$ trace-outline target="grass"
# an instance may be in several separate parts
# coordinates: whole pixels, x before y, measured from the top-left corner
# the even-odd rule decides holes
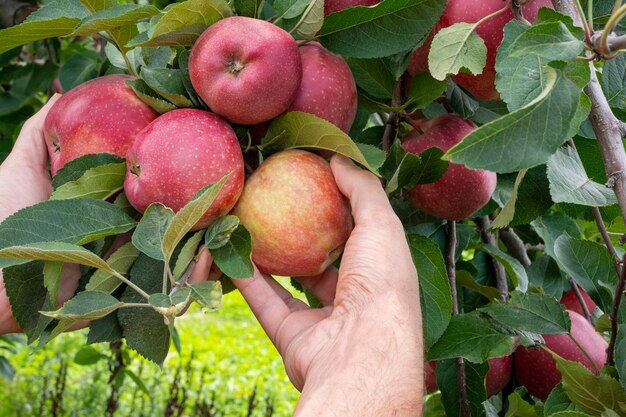
[[[130,363],[129,369],[143,381],[151,395],[145,395],[134,381],[126,375],[120,390],[119,409],[115,416],[163,416],[167,401],[174,389],[173,383],[175,379],[186,388],[186,408],[182,416],[198,414],[192,405],[198,402],[209,401],[213,395],[223,417],[247,416],[250,397],[257,386],[257,401],[272,400],[274,411],[273,416],[291,416],[299,394],[287,379],[281,359],[237,291],[224,296],[222,311],[206,314],[194,306],[177,324],[182,346],[181,355],[172,349],[162,370],[131,352],[127,359]],[[85,330],[62,335],[39,351],[33,352],[32,348],[24,346],[10,360],[18,370],[12,383],[0,379],[0,417],[43,416],[54,415],[52,411],[56,380],[63,363],[67,363],[67,375],[58,416],[105,415],[106,402],[110,392],[108,359],[102,359],[93,365],[83,366],[73,362],[74,357],[87,340]],[[108,344],[93,345],[104,355],[109,355]],[[265,416],[263,405],[259,404],[251,416]],[[178,376],[175,371],[181,364],[184,368]]]

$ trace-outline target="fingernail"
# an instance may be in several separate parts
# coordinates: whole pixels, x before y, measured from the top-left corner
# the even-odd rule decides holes
[[[354,164],[351,159],[339,154],[335,154],[335,155],[333,158],[337,161],[335,162],[341,164],[339,165],[349,166],[353,166]]]

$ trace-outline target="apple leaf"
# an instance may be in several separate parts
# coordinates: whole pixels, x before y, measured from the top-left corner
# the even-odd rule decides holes
[[[500,173],[511,172],[533,167],[546,162],[555,151],[567,140],[572,121],[576,116],[580,102],[580,89],[558,69],[550,69],[547,85],[541,95],[528,105],[480,127],[465,137],[463,141],[449,150],[444,158],[477,169],[485,169]]]
[[[140,34],[127,45],[127,47],[148,46],[191,46],[205,29],[209,26],[224,18],[232,15],[232,10],[225,0],[187,0],[176,4],[166,10],[151,30]]]
[[[456,273],[457,283],[462,286],[476,292],[480,294],[486,298],[490,301],[497,299],[500,295],[498,289],[491,286],[482,285],[477,282],[472,275],[472,274],[467,271],[457,269]]]
[[[53,200],[40,203],[21,210],[5,219],[0,225],[0,250],[12,246],[21,246],[34,243],[49,242],[58,242],[82,245],[99,239],[108,236],[124,233],[135,227],[136,222],[115,205],[102,201],[90,199],[80,199],[78,200]]]
[[[82,320],[94,320],[105,316],[123,306],[123,303],[111,295],[100,292],[83,291],[79,293],[74,297],[65,303],[61,309],[54,311],[41,311],[42,314],[55,319],[75,321]]]
[[[620,324],[618,330],[616,341],[615,350],[615,365],[622,384],[626,390],[626,324]]]
[[[177,58],[179,67],[181,72],[181,79],[187,93],[187,96],[192,102],[196,108],[207,108],[199,97],[192,84],[189,73],[189,62],[190,50],[185,50],[179,54]]]
[[[384,60],[379,58],[375,59],[364,59],[347,57],[346,61],[350,67],[356,83],[358,87],[365,91],[370,96],[381,99],[392,99],[395,81],[394,76],[389,69]]]
[[[346,56],[360,58],[376,58],[389,56],[412,49],[423,41],[438,20],[446,3],[439,0],[386,0],[372,7],[352,7],[332,14],[326,17],[320,35],[320,40],[324,46],[332,51]]]
[[[593,181],[586,174],[585,169],[575,149],[568,147],[562,147],[553,155],[550,158],[547,165],[547,172],[550,183],[550,190],[553,201],[557,203],[569,203],[595,207],[609,206],[617,203],[617,199],[613,191],[609,188]]]
[[[230,237],[228,243],[211,251],[215,263],[225,275],[231,278],[239,279],[243,279],[252,277],[254,269],[251,259],[252,247],[252,241],[249,231],[242,225],[238,225]]]
[[[551,21],[536,24],[527,29],[516,39],[511,48],[509,56],[514,57],[520,57],[530,55],[535,55],[553,61],[569,61],[574,59],[584,50],[584,43],[570,32],[568,28],[563,22],[557,21]]]
[[[476,313],[467,313],[453,316],[450,323],[441,337],[428,351],[428,360],[452,359],[458,357],[462,357],[474,363],[482,363],[490,357],[501,357],[510,354],[515,347],[515,343],[510,334],[506,334],[497,328],[489,321]]]
[[[564,232],[555,242],[554,246],[555,258],[563,270],[575,280],[589,295],[603,311],[607,312],[611,310],[612,300],[612,291],[607,288],[609,286],[613,287],[617,282],[617,275],[613,266],[614,262],[603,244],[599,244],[588,240],[575,239]]]
[[[207,281],[202,283],[196,284],[190,286],[192,292],[191,295],[192,299],[202,306],[211,310],[217,310],[221,308],[222,300],[222,287],[220,281]]]
[[[582,410],[575,405],[567,395],[561,383],[559,383],[552,391],[549,396],[545,402],[544,407],[544,412],[545,416],[552,416],[558,413],[563,412],[581,412]]]
[[[565,233],[574,238],[582,238],[582,231],[580,227],[572,218],[560,213],[554,213],[545,215],[533,221],[531,225],[536,233],[544,240],[545,252],[557,261],[557,256],[555,253],[555,241],[564,233]]]
[[[130,241],[119,248],[108,258],[107,263],[116,271],[122,275],[127,275],[131,267],[139,255],[139,252]],[[107,293],[111,293],[117,289],[122,283],[119,278],[104,270],[97,270],[91,277],[86,286],[86,291],[98,291]]]
[[[120,163],[101,165],[89,169],[77,180],[67,182],[55,190],[50,197],[53,200],[80,199],[88,198],[105,200],[122,190],[126,173],[126,162]]]
[[[511,225],[513,226],[524,225],[529,223],[547,212],[553,204],[550,194],[549,185],[545,165],[540,165],[527,171],[519,188],[515,208],[515,213]]]
[[[73,160],[64,165],[62,168],[58,170],[52,179],[52,184],[55,190],[56,189],[69,182],[79,180],[88,170],[103,165],[123,163],[124,159],[116,155],[104,153],[99,154],[87,154]]]
[[[447,416],[463,416],[460,406],[457,379],[456,361],[452,359],[440,361],[436,369],[436,376],[437,384],[441,391],[442,400]],[[485,383],[485,377],[489,369],[488,363],[476,364],[465,362],[465,383],[471,416],[479,416],[484,415],[484,410],[482,404],[487,398]]]
[[[626,402],[626,393],[623,386],[615,379],[603,373],[599,376],[595,375],[580,363],[567,360],[555,354],[551,353],[557,363],[557,368],[563,377],[562,382],[564,388],[569,398],[579,407],[584,411],[596,416],[600,415],[607,409],[614,411],[620,416],[626,416],[626,412],[622,407]]]
[[[561,334],[568,333],[570,328],[570,321],[564,307],[554,298],[537,294],[528,294],[513,292],[509,304],[499,303],[490,304],[478,310],[485,313],[495,320],[509,326],[526,331],[543,334]]]
[[[621,109],[626,109],[626,55],[620,53],[618,56],[604,63],[602,74],[602,87],[611,107]]]
[[[174,212],[170,208],[166,207],[160,203],[153,203],[147,208],[136,229],[133,234],[132,239],[134,246],[142,252],[151,257],[158,260],[165,260],[162,247],[164,235],[174,216]]]
[[[539,417],[535,408],[535,407],[522,398],[517,392],[513,392],[512,394],[508,396],[507,400],[509,404],[505,417]]]
[[[61,281],[64,264],[63,262],[55,261],[48,261],[44,263],[43,272],[43,283],[48,292],[51,305],[54,307],[56,307],[58,295],[59,290]]]
[[[222,247],[228,243],[232,235],[239,225],[240,221],[238,217],[234,215],[227,215],[217,219],[217,220],[210,225],[206,231],[204,238],[205,244],[209,250],[213,250]]]
[[[109,357],[101,353],[93,347],[89,346],[82,346],[74,356],[73,362],[79,365],[92,365],[104,359]]]
[[[386,187],[387,194],[391,194],[399,188],[410,189],[419,184],[433,183],[441,178],[447,170],[448,166],[448,162],[440,160],[443,153],[440,149],[432,147],[426,150],[418,156],[404,151],[399,141],[395,141],[384,164],[381,168],[381,172],[388,181]]]
[[[89,11],[93,13],[109,8],[113,7],[119,4],[117,0],[79,0]]]
[[[102,318],[92,321],[90,325],[86,343],[90,344],[117,341],[123,337],[122,330],[117,317],[117,311]]]
[[[166,100],[147,85],[145,81],[139,79],[126,81],[126,82],[133,90],[138,97],[156,111],[162,114],[177,108],[175,105]]]
[[[313,39],[322,27],[324,20],[324,0],[311,0],[295,27],[295,32],[301,39]]]
[[[564,291],[566,280],[556,261],[549,256],[542,256],[536,258],[529,267],[527,271],[531,288],[533,287],[541,289],[542,293],[560,300]]]
[[[164,316],[169,317],[175,316],[181,313],[187,305],[191,296],[191,290],[188,288],[180,288],[179,290],[170,295],[159,293],[150,295],[148,301],[155,311]]]
[[[445,92],[448,87],[448,83],[444,81],[435,80],[429,72],[423,72],[425,73],[418,74],[411,78],[410,88],[408,92],[408,101],[410,104],[411,108],[424,109],[430,105],[435,100],[441,96]]]
[[[39,242],[26,244],[11,246],[0,249],[0,267],[3,268],[10,266],[22,264],[32,260],[37,260],[57,262],[72,263],[88,266],[108,271],[112,271],[110,266],[98,256],[92,252],[80,246],[68,243],[60,242]]]
[[[457,74],[462,71],[476,75],[481,74],[486,63],[487,49],[483,39],[476,32],[477,23],[472,24],[463,22],[444,28],[437,32],[433,40],[428,59],[430,72],[434,78],[441,81],[445,80],[447,76]]]
[[[234,0],[234,6],[237,15],[241,16],[245,16],[254,18],[258,17],[261,10],[263,4],[263,0]],[[295,17],[301,14],[303,9],[300,9],[296,15],[290,17]],[[304,2],[304,7],[306,7],[307,2]],[[275,10],[276,8],[275,4],[278,2],[274,2]],[[278,9],[277,10],[278,13],[282,14]]]
[[[162,241],[162,247],[166,262],[168,263],[177,245],[183,238],[197,223],[211,206],[220,191],[230,176],[230,173],[217,182],[206,187],[201,190],[180,210],[175,214],[164,233]]]
[[[513,284],[517,290],[524,292],[528,289],[528,277],[526,271],[519,261],[510,255],[495,247],[484,243],[478,243],[475,248],[487,253],[503,265],[507,273],[513,282]]]
[[[175,267],[173,271],[173,276],[176,281],[181,278],[194,258],[199,245],[205,232],[201,230],[197,232],[190,238],[186,241],[181,250],[176,260]]]
[[[161,68],[153,68],[143,67],[140,75],[146,84],[162,96],[178,107],[193,107],[194,105],[186,95],[186,90],[183,82],[181,69]]]
[[[98,76],[98,62],[96,58],[82,55],[74,55],[62,66],[59,72],[59,80],[64,91],[68,91],[77,86]]]
[[[107,31],[121,27],[139,20],[147,18],[159,13],[159,11],[156,7],[149,5],[125,4],[121,4],[97,12],[92,15],[85,17],[74,30],[71,36],[82,36],[103,31]]]
[[[376,169],[369,163],[356,143],[343,131],[331,123],[314,115],[305,112],[293,111],[278,117],[272,121],[259,149],[263,150],[272,149],[280,150],[296,148],[308,148],[329,150],[350,158],[376,173]]]
[[[528,170],[521,170],[517,175],[513,189],[510,197],[500,212],[490,225],[490,229],[498,229],[506,227],[511,223],[515,215],[515,211],[519,188]]]
[[[427,351],[441,336],[450,322],[452,311],[452,301],[449,282],[441,252],[435,243],[426,237],[415,234],[408,234],[407,238],[413,261],[416,267],[419,278],[421,306],[424,319],[425,345]]]

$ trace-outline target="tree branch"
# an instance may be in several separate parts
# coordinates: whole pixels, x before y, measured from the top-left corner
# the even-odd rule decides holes
[[[611,336],[607,353],[607,364],[611,366],[615,364],[614,357],[614,353],[618,330],[618,322],[617,318],[624,291],[626,287],[626,267],[623,267],[619,276],[619,280],[617,285],[609,318],[611,323]],[[622,259],[623,266],[626,261],[626,253]]]
[[[447,226],[448,235],[447,238],[446,267],[451,289],[452,301],[452,312],[453,316],[459,314],[459,310],[456,281],[456,265],[455,267],[457,239],[456,226],[456,221],[448,221]],[[469,407],[469,401],[467,391],[465,365],[463,358],[455,358],[456,368],[457,387],[459,395],[459,402],[462,412],[463,417],[471,417],[471,411]]]
[[[396,112],[391,112],[386,122],[386,126],[383,137],[382,144],[383,150],[388,151],[390,148],[395,137],[397,131],[400,115]],[[403,89],[404,79],[404,75],[395,81],[394,92],[391,105],[393,107],[398,107],[402,105],[404,101],[404,94]]]
[[[505,302],[509,299],[509,292],[505,269],[495,258],[491,257],[495,275],[497,287],[500,293],[500,299]],[[498,249],[498,240],[496,236],[488,231],[491,224],[491,221],[488,216],[484,216],[474,219],[474,220],[480,232],[483,242]]]
[[[621,276],[621,268],[619,262],[619,258],[611,241],[605,225],[600,212],[599,208],[593,206],[593,212],[597,227],[603,239],[609,253],[614,263],[617,275],[617,276]]]
[[[527,253],[526,248],[524,243],[514,231],[510,228],[504,228],[499,231],[499,236],[502,241],[507,248],[510,254],[518,260],[526,270],[531,265],[531,261]]]

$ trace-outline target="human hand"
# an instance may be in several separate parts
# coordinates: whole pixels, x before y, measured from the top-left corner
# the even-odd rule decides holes
[[[355,228],[346,244],[340,269],[330,268],[322,276],[298,279],[325,305],[320,309],[312,309],[297,299],[272,278],[257,271],[250,280],[233,280],[283,358],[289,378],[302,393],[295,415],[357,415],[363,417],[385,415],[417,415],[421,413],[423,386],[423,359],[422,328],[417,275],[401,223],[393,211],[378,179],[342,157],[334,157],[331,166],[340,190],[351,202]]]

